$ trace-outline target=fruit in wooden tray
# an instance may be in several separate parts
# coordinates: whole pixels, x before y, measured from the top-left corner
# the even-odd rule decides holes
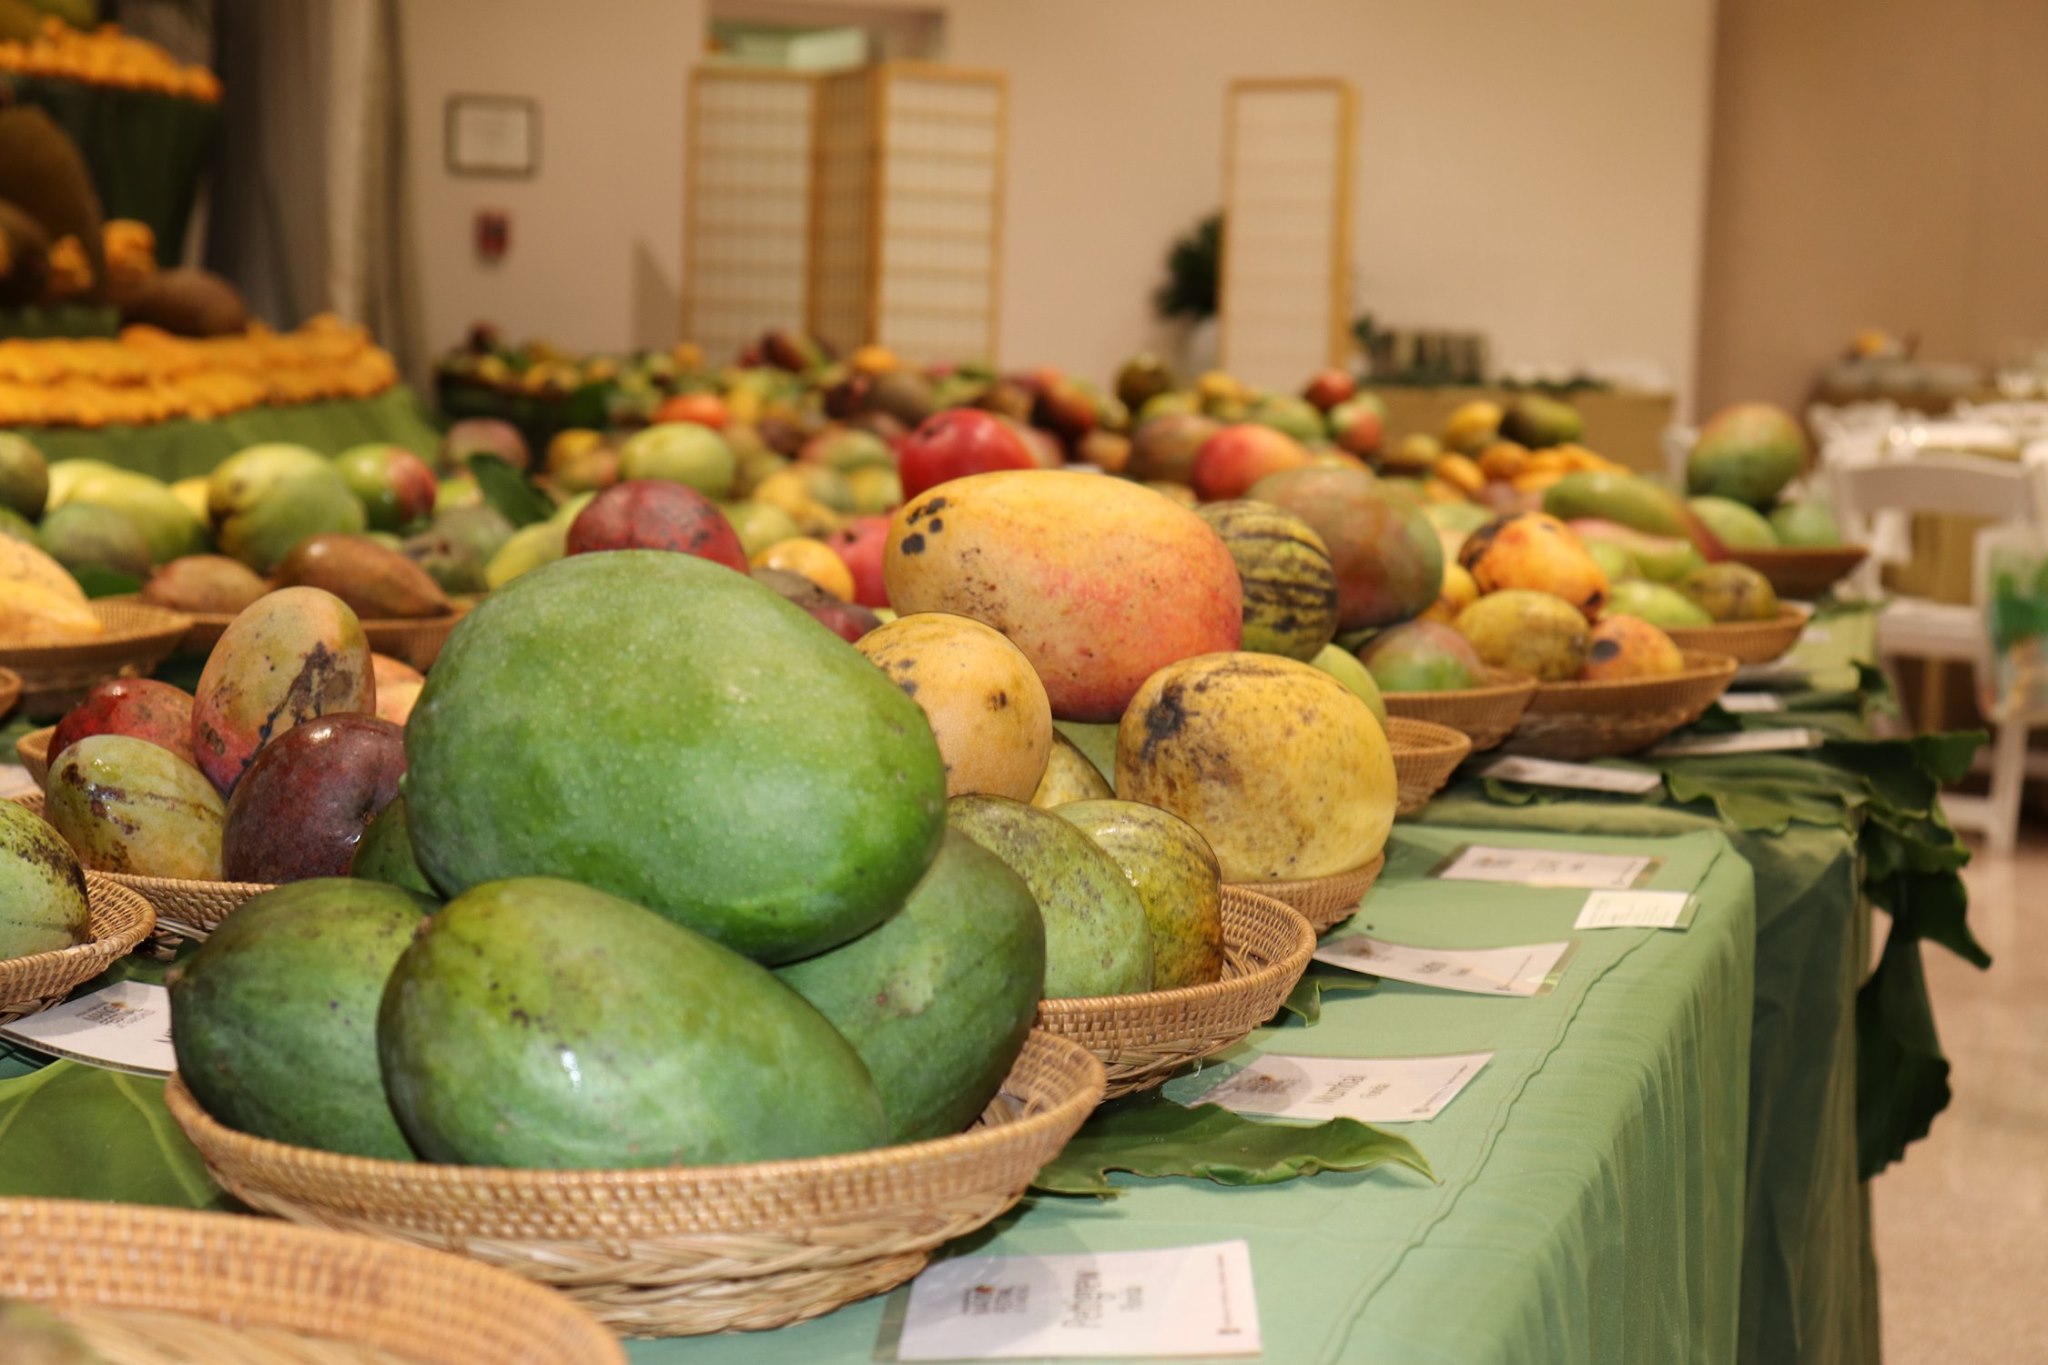
[[[334,712],[375,712],[374,674],[368,644],[357,615],[336,596],[314,587],[291,587],[266,595],[231,621],[206,661],[195,695],[192,747],[200,768],[223,796],[230,793],[260,748],[295,725]]]
[[[1052,734],[1045,771],[1029,802],[1040,809],[1052,809],[1071,802],[1112,797],[1115,793],[1107,778],[1065,733],[1055,728]]]
[[[1137,485],[1080,472],[1050,471],[983,474],[945,484],[909,501],[893,519],[884,570],[891,603],[901,613],[940,611],[973,617],[1003,632],[1031,660],[1058,718],[1099,722],[1117,719],[1145,677],[1175,659],[1238,646],[1243,600],[1236,565],[1221,540],[1200,517]]]
[[[1574,534],[1556,517],[1541,513],[1524,513],[1495,519],[1469,535],[1460,553],[1460,564],[1469,571],[1481,595],[1514,588],[1550,593],[1574,605],[1589,622],[1598,618],[1607,596],[1608,577]]]
[[[1056,814],[1001,797],[972,795],[953,798],[947,806],[949,825],[999,858],[1029,886],[1043,917],[1046,946],[1044,993],[1050,999],[1144,992],[1152,988],[1154,972],[1149,926],[1144,904],[1114,859],[1079,829]]]
[[[1377,636],[1360,651],[1359,656],[1382,691],[1419,692],[1469,689],[1485,683],[1485,665],[1471,643],[1453,627],[1437,622],[1420,620],[1393,627]]]
[[[52,761],[80,739],[97,734],[120,734],[158,744],[188,764],[196,764],[191,745],[193,696],[167,683],[151,679],[116,678],[96,684],[76,706],[59,721],[49,743],[48,756]]]
[[[563,547],[568,555],[623,549],[669,550],[697,556],[745,573],[749,563],[739,536],[715,503],[695,489],[678,482],[638,478],[615,485],[594,497],[569,523]]]
[[[994,1098],[1031,1027],[1046,979],[1046,928],[1031,890],[1003,861],[961,833],[949,830],[932,865],[900,909],[869,933],[824,954],[777,968],[777,976],[825,1016],[861,1055],[889,1114],[889,1142],[911,1142],[959,1132]]]
[[[87,941],[90,936],[90,907],[79,861],[67,843],[51,825],[21,805],[0,802],[0,960],[63,949]]]
[[[222,876],[221,844],[226,811],[220,797],[199,770],[158,744],[124,735],[100,734],[80,739],[52,761],[47,782],[44,813],[87,869],[166,878],[217,880]]]
[[[1626,552],[1640,577],[1660,583],[1674,583],[1707,561],[1690,539],[1649,534],[1612,521],[1582,518],[1566,522],[1568,526],[1589,548],[1596,543],[1608,543]]]
[[[432,915],[398,961],[384,990],[377,1031],[381,1070],[392,1109],[413,1148],[426,1160],[474,1165],[580,1169],[716,1164],[817,1156],[869,1148],[885,1141],[889,1126],[881,1097],[856,1051],[821,1014],[766,969],[684,927],[606,892],[554,878],[519,877],[473,888]]]
[[[453,608],[448,597],[428,573],[403,554],[361,536],[329,533],[307,537],[294,546],[277,566],[275,578],[280,587],[309,587],[327,591],[348,605],[359,618],[371,620],[418,619],[446,616]]]
[[[434,882],[452,892],[502,877],[568,876],[633,899],[768,962],[805,957],[861,934],[891,913],[926,869],[943,831],[944,765],[923,713],[866,660],[766,587],[692,555],[633,550],[570,557],[524,576],[471,611],[453,632],[406,727],[410,829],[420,861]]]
[[[260,749],[228,800],[222,840],[222,876],[231,881],[273,883],[347,875],[367,824],[396,797],[405,768],[402,727],[375,716],[344,713],[317,717],[292,728]]]
[[[1673,675],[1684,670],[1683,654],[1669,636],[1656,626],[1640,618],[1624,614],[1609,614],[1593,626],[1582,676],[1588,681],[1621,681]]]
[[[157,568],[142,585],[138,595],[140,601],[178,611],[205,614],[237,614],[269,591],[269,584],[245,565],[227,556],[206,554],[182,556]]]
[[[1781,546],[1788,548],[1827,548],[1840,546],[1844,540],[1832,508],[1823,502],[1807,500],[1782,503],[1770,512],[1769,520]]]
[[[240,906],[169,979],[178,1074],[209,1115],[239,1131],[285,1143],[383,1160],[411,1160],[414,1156],[386,1100],[375,1033],[379,1006],[390,971],[418,932],[433,902],[400,888],[377,882],[319,878],[269,890]]]
[[[1481,660],[1490,666],[1531,676],[1547,682],[1567,681],[1580,676],[1590,639],[1587,621],[1579,609],[1552,593],[1510,588],[1482,596],[1456,618],[1455,629],[1470,641]]]
[[[1365,702],[1331,676],[1310,666],[1270,655],[1229,652],[1188,659],[1162,669],[1144,684],[1118,727],[1115,782],[1118,798],[1159,806],[1188,822],[1207,839],[1228,882],[1308,879],[1348,871],[1378,856],[1393,821],[1396,790],[1392,756],[1383,731]]]
[[[921,708],[930,724],[946,767],[948,796],[981,792],[1029,802],[1045,773],[1054,730],[1045,689],[1023,653],[999,632],[970,618],[941,613],[914,613],[881,626],[861,637],[856,647]]]
[[[1248,496],[1283,507],[1312,526],[1329,550],[1339,587],[1339,630],[1391,625],[1418,615],[1436,601],[1442,584],[1443,554],[1440,539],[1416,503],[1363,469],[1316,467],[1275,474],[1254,485]]]
[[[1679,585],[1680,591],[1718,623],[1776,620],[1780,613],[1780,603],[1768,579],[1754,568],[1733,562],[1723,562],[1705,566],[1690,573]]]
[[[1153,989],[1161,990],[1216,981],[1222,974],[1221,873],[1215,854],[1204,837],[1185,820],[1154,806],[1114,798],[1069,803],[1055,808],[1055,814],[1073,824],[1113,858],[1137,892],[1146,912],[1153,958]]]
[[[1238,568],[1243,599],[1241,648],[1309,661],[1335,634],[1338,610],[1338,583],[1327,547],[1308,522],[1274,505],[1244,500],[1205,503],[1196,511],[1220,536]]]

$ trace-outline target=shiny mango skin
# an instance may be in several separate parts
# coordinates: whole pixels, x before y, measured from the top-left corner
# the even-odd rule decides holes
[[[199,766],[223,797],[231,792],[261,746],[291,727],[324,714],[340,712],[376,713],[375,682],[370,648],[356,613],[334,595],[312,587],[294,587],[267,594],[233,619],[209,655],[195,693],[192,745]]]
[[[863,635],[854,645],[926,713],[946,766],[948,797],[979,791],[1029,802],[1044,775],[1054,733],[1046,691],[1028,660],[1005,636],[976,620],[944,613],[918,613],[901,617]]]
[[[1309,879],[1347,871],[1374,859],[1385,844],[1395,812],[1396,786],[1391,750],[1368,705],[1334,677],[1305,664],[1274,655],[1247,653],[1201,655],[1161,670],[1146,682],[1119,725],[1115,777],[1117,797],[1160,807],[1190,823],[1210,842],[1226,883]]]
[[[1147,915],[1154,967],[1153,989],[1162,990],[1217,981],[1223,970],[1220,866],[1212,848],[1196,828],[1164,809],[1135,802],[1111,799],[1076,801],[1054,808],[1054,814],[1074,825],[1113,858],[1135,889]]]
[[[836,1154],[879,1146],[889,1133],[882,1101],[860,1056],[821,1014],[766,969],[663,917],[601,891],[554,878],[519,878],[476,886],[436,912],[390,972],[376,1030],[381,1068],[391,1107],[416,1151],[428,1161],[531,1168],[592,1169],[735,1163]]]
[[[45,815],[89,870],[144,876],[204,880],[221,880],[225,804],[203,774],[168,750],[148,740],[102,733],[72,743],[51,765],[45,798]]]
[[[46,822],[22,805],[0,802],[0,960],[69,948],[90,938],[90,907],[79,861],[60,835]]]
[[[900,613],[949,612],[974,618],[1004,633],[1026,655],[1044,683],[1055,718],[1099,722],[1116,720],[1146,677],[1177,659],[1239,647],[1243,598],[1236,565],[1224,543],[1198,515],[1151,490],[1124,480],[1068,471],[1007,471],[951,480],[909,501],[892,518],[883,571],[891,605]]]

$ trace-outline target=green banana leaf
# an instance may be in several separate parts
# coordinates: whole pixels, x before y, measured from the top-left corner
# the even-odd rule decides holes
[[[1284,1023],[1283,1015],[1292,1014],[1304,1025],[1313,1025],[1319,1021],[1323,995],[1327,992],[1363,992],[1376,988],[1379,978],[1329,967],[1312,962],[1293,989],[1274,1018]]]
[[[29,1074],[0,1082],[0,1196],[78,1198],[199,1209],[229,1208],[229,1198],[208,1179],[202,1160],[163,1106],[164,1081],[59,1060]]]
[[[467,460],[467,468],[475,477],[484,500],[503,515],[517,528],[547,520],[555,509],[518,471],[500,457],[478,454]]]
[[[1405,1139],[1345,1117],[1306,1127],[1247,1119],[1217,1105],[1182,1106],[1154,1094],[1114,1102],[1100,1109],[1032,1183],[1041,1193],[1113,1197],[1118,1193],[1107,1178],[1113,1170],[1145,1177],[1203,1178],[1229,1187],[1272,1184],[1324,1171],[1357,1171],[1392,1162],[1436,1180],[1424,1155]]]

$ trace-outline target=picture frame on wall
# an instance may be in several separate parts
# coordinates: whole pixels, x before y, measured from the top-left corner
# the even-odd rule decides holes
[[[526,179],[536,175],[539,160],[540,116],[538,101],[527,97],[495,95],[459,94],[448,97],[445,107],[444,157],[447,170],[453,175],[493,178]]]

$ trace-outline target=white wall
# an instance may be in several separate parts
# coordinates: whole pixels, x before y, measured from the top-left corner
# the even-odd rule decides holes
[[[1148,304],[1170,239],[1219,203],[1223,90],[1233,75],[1344,74],[1361,90],[1356,222],[1358,303],[1385,324],[1485,329],[1501,364],[1651,360],[1679,383],[1693,372],[1706,166],[1713,0],[1265,0],[937,0],[947,14],[947,59],[1010,73],[1012,135],[1000,348],[1005,364],[1050,363],[1104,378],[1127,353],[1160,337]],[[409,0],[406,50],[430,339],[444,345],[477,315],[580,347],[670,340],[680,251],[683,81],[700,33],[702,0],[589,0],[573,7],[527,0]],[[545,104],[545,169],[532,186],[451,180],[441,171],[440,98],[461,89],[536,95]],[[513,258],[494,272],[469,262],[469,211],[487,202],[515,212]]]

